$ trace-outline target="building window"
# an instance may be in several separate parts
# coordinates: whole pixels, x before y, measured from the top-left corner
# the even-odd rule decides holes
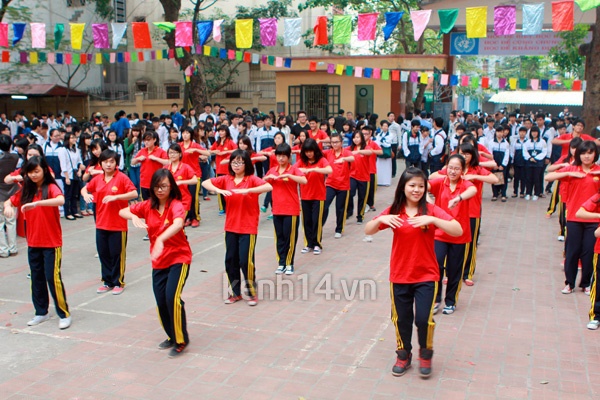
[[[226,98],[231,99],[237,99],[241,98],[241,92],[226,92],[225,95]]]
[[[76,7],[85,6],[86,2],[85,0],[67,0],[66,3],[67,3],[67,7]]]
[[[179,99],[180,97],[180,85],[174,84],[167,84],[166,86],[165,84],[166,99]]]
[[[340,85],[302,85],[300,86],[290,86],[288,89],[288,95],[289,113],[294,116],[298,111],[302,110],[306,111],[308,117],[315,116],[320,119],[324,119],[332,115],[336,115],[340,105]]]
[[[148,82],[144,81],[137,81],[136,84],[136,89],[138,92],[142,92],[144,93],[148,92]]]
[[[115,22],[126,22],[126,0],[115,0],[114,3],[114,14]]]

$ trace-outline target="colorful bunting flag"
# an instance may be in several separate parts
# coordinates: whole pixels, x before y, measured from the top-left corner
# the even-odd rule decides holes
[[[489,88],[489,77],[482,77],[481,82],[481,84],[482,88],[486,89]]]
[[[309,66],[309,71],[314,72],[316,72],[316,62],[314,61],[310,61]]]
[[[410,73],[410,77],[409,79],[411,83],[417,83],[418,79],[418,73],[414,71],[413,71],[411,72]]]
[[[132,32],[134,44],[134,49],[152,48],[152,43],[148,23],[144,22],[132,22]]]
[[[275,46],[277,43],[277,18],[259,18],[260,28],[260,32],[261,44],[264,46]]]
[[[600,0],[575,0],[575,2],[579,7],[582,12],[588,11],[597,7],[600,5]]]
[[[381,69],[379,68],[374,68],[373,71],[372,75],[373,79],[380,79],[381,77]]]
[[[235,22],[235,26],[236,48],[251,48],[253,41],[253,19],[237,19]]]
[[[514,35],[516,31],[516,5],[506,5],[504,6],[498,6],[494,7],[494,34],[497,36]]]
[[[0,46],[3,47],[8,47],[8,24],[4,23],[0,23]]]
[[[479,86],[479,78],[477,77],[472,77],[470,80],[470,86],[473,88],[478,88]]]
[[[522,8],[523,18],[523,35],[538,35],[542,33],[544,17],[544,3],[537,4],[523,4],[523,10]]]
[[[199,21],[195,24],[197,24],[197,30],[199,45],[203,46],[208,40],[210,36],[213,31],[213,21]]]
[[[314,40],[313,45],[316,46],[323,45],[327,45],[328,43],[327,16],[319,16],[313,29],[314,35]]]
[[[222,19],[218,20],[213,21],[213,39],[217,42],[221,42],[222,35],[221,34],[221,26],[224,20]]]
[[[438,10],[438,14],[440,22],[440,34],[446,34],[450,33],[454,26],[458,17],[459,9],[455,8],[456,9],[448,9]]]
[[[164,21],[166,22],[161,21],[159,22],[154,22],[153,24],[158,28],[168,33],[170,33],[176,29],[176,25],[172,22]]]
[[[518,81],[517,78],[509,78],[509,85],[510,89],[515,90],[517,86]]]
[[[355,67],[354,74],[355,77],[359,77],[359,78],[363,76],[363,68],[361,67]]]
[[[543,79],[541,81],[541,90],[548,90],[549,86],[549,80]]]
[[[466,8],[466,28],[467,38],[483,38],[487,37],[487,6],[481,7],[470,7]]]
[[[380,13],[367,13],[365,14],[358,14],[358,41],[364,41],[375,40],[377,20]]]
[[[498,84],[500,89],[504,89],[506,87],[507,79],[505,78],[500,78],[499,80],[499,84]]]
[[[388,69],[383,69],[381,72],[381,79],[384,80],[389,80],[390,78],[390,70]]]
[[[391,73],[392,77],[392,81],[400,81],[400,71],[398,70],[392,70]]]
[[[284,67],[287,68],[291,68],[292,63],[292,59],[290,58],[285,58],[284,61]]]
[[[400,77],[400,81],[403,82],[407,82],[409,78],[409,72],[407,71],[401,71]]]
[[[431,10],[419,10],[417,11],[411,11],[410,14],[413,25],[414,37],[414,41],[418,41],[426,28],[429,22],[431,14]]]
[[[83,37],[85,25],[85,23],[70,23],[71,35],[71,45],[72,49],[76,50],[80,50],[82,46]]]
[[[32,44],[32,48],[42,48],[42,49],[46,47],[46,23],[30,23],[31,30]]]
[[[192,27],[192,22],[186,21],[179,21],[175,23],[176,28],[175,29],[175,46],[180,47],[193,46]]]
[[[564,0],[562,1],[556,1],[552,2],[552,27],[553,31],[557,32],[562,31],[572,31],[574,26],[574,2],[571,0]]]
[[[23,37],[26,28],[26,24],[24,23],[13,23],[13,46],[15,46]]]
[[[532,90],[538,90],[539,88],[539,80],[537,79],[531,79],[531,86]]]
[[[352,66],[346,66],[346,76],[352,76],[354,72],[354,67]]]
[[[419,83],[421,84],[425,84],[425,86],[428,82],[428,74],[426,73],[421,73]]]
[[[246,63],[250,63],[251,61],[251,57],[252,57],[251,53],[247,52],[246,51],[243,55],[243,61]]]
[[[572,90],[576,91],[580,91],[582,88],[582,81],[580,80],[574,80],[572,86]]]
[[[38,53],[36,52],[30,52],[29,56],[29,60],[30,64],[37,64],[38,62]]]
[[[461,78],[461,86],[465,86],[463,87],[469,86],[469,76],[463,75]]]
[[[284,46],[295,46],[300,43],[301,35],[301,26],[302,18],[285,18],[284,21]]]
[[[392,33],[401,19],[404,13],[403,10],[399,12],[386,12],[385,17],[386,25],[382,29],[384,36],[384,40],[387,41],[390,37]]]
[[[443,85],[448,85],[449,81],[449,75],[447,74],[441,74],[440,80],[440,84]]]
[[[281,57],[275,57],[275,66],[278,67],[283,67],[283,58]]]
[[[117,49],[120,43],[126,32],[127,28],[127,23],[111,23],[112,33],[113,31],[112,40],[113,44],[112,47],[113,49]]]
[[[60,23],[56,24],[55,23],[54,36],[54,50],[58,50],[64,34],[64,24]]]
[[[344,65],[340,64],[337,64],[335,70],[335,72],[336,74],[341,76],[344,70]]]
[[[329,63],[327,67],[327,73],[332,74],[335,72],[335,64]]]
[[[366,78],[371,78],[373,69],[371,68],[364,68],[364,75],[362,75]]]
[[[350,44],[351,35],[352,31],[352,17],[349,15],[333,15],[333,44]]]
[[[98,49],[104,49],[109,48],[108,24],[92,24],[92,31],[93,35],[94,47]]]

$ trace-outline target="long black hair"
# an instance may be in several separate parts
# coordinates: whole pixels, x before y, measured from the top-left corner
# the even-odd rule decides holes
[[[41,188],[42,196],[41,199],[44,200],[48,198],[48,186],[52,184],[57,184],[51,172],[45,157],[35,156],[25,162],[21,169],[21,173],[23,177],[23,186],[21,200],[21,204],[31,203],[34,197]],[[43,171],[44,176],[41,187],[39,189],[36,183],[29,178],[28,173],[36,169],[39,166]]]
[[[475,167],[479,166],[480,159],[478,150],[473,144],[469,143],[464,143],[459,146],[459,153],[469,154],[471,155],[471,159],[468,166],[471,167]]]
[[[318,144],[315,140],[311,138],[306,138],[301,147],[300,158],[305,165],[309,165],[310,161],[306,155],[306,151],[312,151],[313,155],[314,163],[318,163],[321,158],[323,158],[323,154]]]
[[[169,201],[175,199],[180,200],[182,199],[181,192],[172,174],[169,170],[161,168],[159,169],[153,174],[150,187],[150,194],[151,208],[159,210],[160,202],[156,194],[154,188],[158,186],[165,178],[169,180],[170,187],[169,196]]]
[[[575,153],[573,165],[578,166],[582,166],[581,158],[581,154],[585,154],[589,152],[594,152],[594,158],[593,162],[596,163],[598,161],[599,155],[598,151],[597,146],[595,142],[586,140],[581,143],[577,148]]]
[[[420,169],[414,167],[410,167],[405,170],[401,176],[396,189],[394,199],[390,209],[390,215],[398,214],[405,209],[407,202],[405,191],[406,184],[413,178],[422,178],[425,186],[423,195],[418,204],[418,211],[420,215],[427,215],[427,185],[428,179],[424,172]]]
[[[569,163],[569,164],[573,161],[574,155],[571,154],[571,149],[577,149],[582,142],[583,144],[583,139],[580,137],[576,137],[571,140],[569,144],[569,150],[564,160],[565,163]]]
[[[353,140],[356,135],[359,135],[361,140],[359,150],[361,150],[365,149],[366,145],[366,141],[363,134],[361,130],[358,130],[353,133],[352,132],[352,137],[350,143],[350,150],[352,151],[356,150],[356,146],[357,147],[354,143]]]
[[[90,161],[89,166],[95,166],[99,164],[99,155],[98,157],[93,154],[92,150],[96,148],[100,148],[101,152],[101,153],[108,149],[108,146],[106,142],[102,139],[97,139],[93,140],[89,147],[90,153]]]
[[[250,176],[254,174],[254,167],[249,152],[245,150],[237,149],[231,153],[228,166],[229,174],[235,178],[236,175],[232,168],[232,164],[234,160],[239,159],[243,161],[245,166],[244,172],[244,176]]]

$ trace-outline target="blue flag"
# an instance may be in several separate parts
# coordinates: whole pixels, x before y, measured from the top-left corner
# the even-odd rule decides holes
[[[458,84],[458,76],[456,75],[451,75],[450,80],[450,86],[457,86]]]
[[[25,31],[26,25],[25,23],[13,23],[13,29],[14,33],[13,38],[13,46],[17,44],[23,37]]]
[[[404,13],[403,11],[399,12],[386,12],[385,15],[386,25],[382,29],[384,36],[384,40],[387,41],[390,37],[392,33],[401,19]]]
[[[200,21],[198,22],[197,23],[197,31],[198,35],[199,43],[202,47],[207,42],[213,30],[213,21]]]

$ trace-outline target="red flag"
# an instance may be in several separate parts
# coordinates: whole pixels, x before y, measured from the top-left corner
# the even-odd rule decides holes
[[[489,77],[483,77],[481,83],[482,88],[489,88]]]
[[[85,65],[87,64],[87,54],[83,53],[80,56],[80,64]]]
[[[392,81],[400,81],[400,70],[392,70],[391,73],[392,77]]]
[[[567,0],[563,1],[558,1],[552,2],[552,28],[554,32],[563,31],[572,31],[574,26],[574,2],[571,0]]]
[[[319,16],[313,30],[315,35],[314,38],[314,46],[323,45],[327,45],[328,43],[327,16]]]
[[[152,43],[148,23],[144,22],[132,22],[132,28],[134,43],[134,49],[152,48]]]
[[[170,50],[169,48],[168,55],[168,59],[172,59],[175,58],[175,51],[172,47]]]
[[[10,55],[9,51],[3,51],[2,54],[2,62],[6,63],[10,61]]]
[[[247,63],[250,63],[251,61],[251,57],[252,57],[251,53],[247,52],[245,52],[243,57],[243,61]]]
[[[316,72],[316,62],[314,61],[310,61],[309,67],[309,71],[314,72]],[[4,52],[7,53],[9,52]]]
[[[572,84],[572,90],[577,91],[581,91],[582,89],[582,81],[580,80],[574,80]]]

